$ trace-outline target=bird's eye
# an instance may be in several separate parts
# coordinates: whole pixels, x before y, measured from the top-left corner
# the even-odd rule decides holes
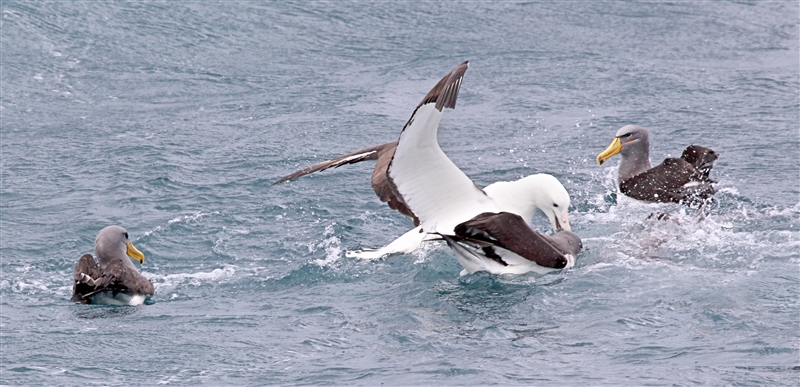
[[[628,133],[626,134],[625,134],[619,137],[623,138],[626,138],[631,136],[632,134],[633,133]]]
[[[559,204],[553,203],[553,207],[557,207],[555,208],[560,207],[557,205]]]
[[[127,232],[125,232],[124,235],[126,239],[129,239],[129,236]]]

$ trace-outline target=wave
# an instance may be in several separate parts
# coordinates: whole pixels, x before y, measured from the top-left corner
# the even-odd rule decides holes
[[[146,231],[140,236],[134,239],[133,242],[135,242],[141,239],[149,237],[157,233],[159,233],[171,227],[172,225],[180,223],[187,223],[192,222],[204,217],[208,216],[217,215],[221,213],[217,211],[211,212],[198,212],[191,214],[181,216],[171,219],[167,221],[166,225],[156,227],[150,230]]]

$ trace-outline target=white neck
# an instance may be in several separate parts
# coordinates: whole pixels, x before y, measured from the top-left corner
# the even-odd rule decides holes
[[[487,186],[484,190],[488,196],[492,198],[502,211],[513,213],[521,216],[526,223],[530,223],[537,210],[543,208],[546,204],[541,202],[546,194],[545,186],[542,181],[541,174],[527,176],[522,179],[510,182],[497,182]]]

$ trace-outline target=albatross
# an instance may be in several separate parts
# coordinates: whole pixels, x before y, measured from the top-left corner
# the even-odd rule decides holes
[[[668,158],[655,167],[651,167],[649,155],[649,129],[633,125],[628,125],[619,129],[611,145],[597,156],[596,160],[599,166],[615,155],[620,154],[622,159],[618,168],[618,182],[620,191],[625,195],[635,199],[647,202],[677,203],[691,206],[704,204],[715,192],[709,174],[718,155],[715,151],[702,146],[690,145],[683,152],[680,158]]]
[[[352,258],[369,259],[376,259],[395,254],[407,254],[415,251],[426,238],[436,239],[421,231],[418,218],[414,214],[396,194],[387,175],[387,169],[397,146],[397,141],[366,148],[315,164],[279,179],[273,185],[283,183],[316,172],[369,160],[377,160],[372,174],[371,185],[378,197],[393,209],[413,219],[415,227],[385,246],[377,249],[348,250],[345,255]],[[570,196],[562,184],[553,175],[540,173],[527,176],[515,181],[504,181],[496,182],[484,188],[484,192],[498,204],[503,211],[521,216],[529,225],[538,209],[546,215],[554,233],[563,230],[570,231],[571,227],[569,222],[568,209],[570,205]]]
[[[504,212],[502,206],[477,185],[447,157],[438,144],[438,127],[445,108],[455,108],[460,87],[469,62],[465,61],[442,78],[430,91],[416,108],[402,130],[386,173],[396,197],[406,205],[418,219],[422,232],[438,235],[447,241],[463,268],[462,274],[485,270],[497,274],[517,274],[529,271],[543,272],[574,266],[576,249],[568,244],[579,242],[577,236],[558,235],[570,231],[562,231],[550,238],[533,230],[521,216]],[[478,244],[479,248],[470,249],[470,245]]]
[[[430,236],[419,227],[419,219],[398,194],[388,174],[388,168],[399,142],[395,141],[358,150],[332,159],[323,161],[278,179],[272,185],[287,182],[309,174],[360,162],[373,160],[377,161],[371,177],[371,185],[377,196],[391,208],[413,219],[415,227],[385,246],[377,249],[364,249],[347,251],[345,256],[363,259],[377,259],[393,254],[406,254],[415,251],[425,239],[436,239],[436,236]],[[494,183],[484,188],[483,192],[498,205],[501,211],[519,215],[527,225],[531,222],[537,210],[542,211],[547,217],[554,233],[562,230],[571,231],[568,213],[570,202],[569,194],[560,182],[552,175],[539,173],[527,176],[515,181],[503,181]]]
[[[133,259],[142,264],[146,257],[131,243],[127,231],[119,226],[113,225],[103,228],[98,234],[95,241],[95,251],[98,261],[93,258],[91,254],[85,254],[79,258],[73,273],[73,302],[87,304],[138,305],[143,303],[147,296],[154,294],[154,287],[150,281],[141,275],[131,260]]]
[[[519,215],[506,212],[498,213],[483,213],[466,222],[460,224],[454,229],[455,235],[439,234],[457,254],[457,259],[464,269],[460,275],[470,274],[480,271],[485,271],[495,274],[520,274],[532,271],[540,274],[544,274],[555,269],[574,266],[576,256],[582,248],[582,243],[577,234],[564,230],[552,236],[540,234],[532,230]]]

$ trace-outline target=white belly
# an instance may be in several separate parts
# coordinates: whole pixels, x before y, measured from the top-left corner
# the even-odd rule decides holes
[[[115,295],[110,291],[104,291],[99,293],[98,293],[91,297],[91,303],[94,304],[113,305],[124,306],[132,306],[141,305],[147,296],[140,294],[136,294],[125,292],[119,292]]]

